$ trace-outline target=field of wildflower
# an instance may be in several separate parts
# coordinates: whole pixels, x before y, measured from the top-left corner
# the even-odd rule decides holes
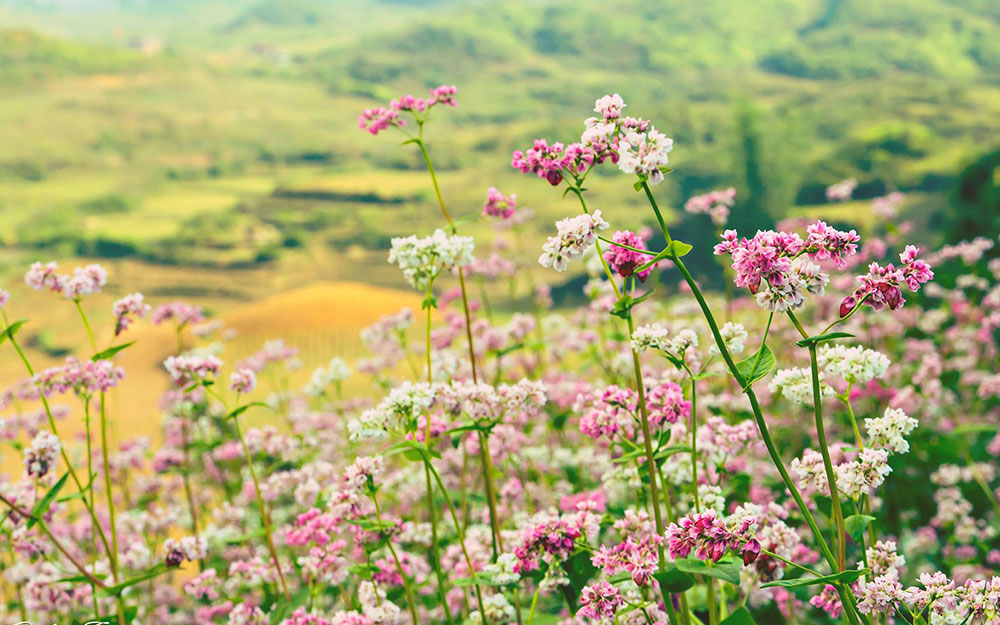
[[[24,460],[20,475],[0,484],[0,622],[279,625],[513,624],[732,625],[799,623],[995,625],[1000,622],[1000,371],[1000,270],[995,233],[937,250],[909,241],[899,192],[876,198],[869,209],[884,225],[868,239],[821,221],[785,220],[774,230],[739,232],[726,228],[737,192],[726,188],[686,200],[683,219],[717,235],[715,247],[700,249],[674,238],[657,202],[657,186],[669,173],[673,140],[615,95],[599,97],[579,136],[540,139],[513,154],[511,165],[562,196],[566,212],[540,251],[512,244],[532,214],[513,194],[489,187],[479,217],[495,224],[496,241],[477,241],[462,232],[470,217],[441,194],[424,128],[458,102],[457,87],[447,85],[362,112],[360,129],[420,154],[440,210],[438,230],[393,239],[387,259],[422,298],[422,308],[388,315],[360,334],[369,355],[351,363],[336,354],[300,388],[286,382],[298,359],[295,346],[274,340],[246,359],[227,359],[226,328],[181,300],[153,306],[135,292],[101,315],[85,313],[86,298],[105,287],[109,273],[94,263],[66,271],[50,261],[29,266],[23,285],[0,292],[0,350],[23,365],[23,379],[2,391],[1,441]],[[172,390],[146,399],[164,414],[162,443],[115,437],[111,395],[130,380],[118,361],[138,323],[174,327],[176,351],[161,364]],[[32,316],[17,297],[27,287],[51,293],[51,306],[75,307],[90,350],[44,370],[31,363],[19,332]],[[649,201],[649,223],[619,223],[614,205],[588,203],[587,179],[599,167],[620,180],[622,196],[640,194]],[[500,316],[476,287],[486,281],[533,293],[520,312]],[[579,306],[554,306],[549,280],[570,269],[587,273]],[[723,282],[699,280],[685,262],[717,261]],[[857,183],[849,179],[826,189],[829,202],[850,201]],[[345,393],[345,384],[362,381],[367,394]],[[275,425],[249,426],[252,415]]]

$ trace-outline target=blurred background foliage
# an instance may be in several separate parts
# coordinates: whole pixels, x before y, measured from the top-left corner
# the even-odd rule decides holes
[[[597,96],[619,91],[633,114],[646,117],[675,139],[674,170],[657,192],[675,208],[693,194],[731,184],[739,190],[733,225],[745,231],[791,215],[821,216],[866,230],[873,219],[866,200],[897,189],[909,194],[903,215],[916,223],[916,239],[931,246],[1000,230],[1000,4],[989,0],[713,0],[656,2],[420,0],[1,0],[0,7],[0,235],[3,267],[20,272],[26,262],[43,258],[99,258],[216,273],[222,283],[203,287],[214,294],[234,285],[231,273],[271,266],[296,286],[323,277],[397,286],[402,281],[383,261],[390,238],[439,226],[419,156],[391,136],[367,137],[355,125],[360,110],[443,82],[460,86],[458,110],[436,112],[427,137],[454,213],[476,215],[488,185],[516,194],[540,215],[528,235],[532,246],[543,238],[553,219],[575,211],[541,184],[509,169],[509,154],[538,136],[572,141]],[[609,169],[592,184],[596,203],[616,226],[648,219],[641,199]],[[853,203],[826,205],[823,188],[851,175],[860,181]],[[715,235],[702,224],[688,224],[689,238],[707,242]],[[156,284],[159,291],[184,291],[182,284]],[[489,233],[489,224],[473,222],[472,233]]]

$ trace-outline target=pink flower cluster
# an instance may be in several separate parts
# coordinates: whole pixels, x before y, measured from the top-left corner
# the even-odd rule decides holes
[[[542,561],[549,562],[566,560],[572,553],[576,539],[581,537],[582,533],[578,527],[569,521],[567,517],[554,517],[526,527],[519,543],[514,551],[517,561],[514,567],[514,572],[521,574],[539,569]]]
[[[691,402],[685,399],[682,388],[674,382],[666,381],[655,386],[649,393],[647,397],[647,405],[650,423],[657,425],[665,423],[675,423],[681,419],[685,419],[690,416],[692,406]]]
[[[108,360],[84,361],[71,357],[66,359],[66,364],[58,367],[54,367],[38,372],[33,376],[32,381],[42,396],[48,397],[74,390],[77,394],[85,396],[96,393],[105,392],[116,386],[125,375],[124,370]]]
[[[483,206],[482,215],[487,216],[498,217],[505,220],[510,218],[514,215],[516,204],[516,195],[512,194],[508,196],[503,195],[496,187],[490,187],[487,191],[486,201]]]
[[[590,559],[593,565],[603,570],[605,574],[610,576],[622,571],[628,572],[636,585],[643,587],[647,585],[655,572],[658,564],[658,549],[664,541],[663,537],[656,534],[652,534],[637,541],[630,537],[613,547],[602,546]]]
[[[582,433],[595,439],[602,438],[613,439],[620,432],[631,438],[635,430],[636,412],[638,408],[638,396],[631,388],[621,388],[616,385],[612,385],[603,391],[596,391],[588,395],[579,395],[574,406],[574,411],[581,413],[579,428]]]
[[[646,241],[639,235],[631,231],[617,231],[611,240],[621,245],[610,245],[604,253],[604,257],[610,268],[624,278],[634,275],[638,278],[640,282],[644,282],[656,267],[656,263],[649,267],[637,273],[634,271],[652,258],[649,256],[621,246],[625,245],[638,249],[645,249]]]
[[[853,293],[842,301],[840,308],[841,317],[845,316],[861,303],[866,303],[877,311],[887,307],[892,311],[900,307],[906,302],[900,287],[904,285],[912,292],[918,291],[922,285],[933,279],[934,275],[929,264],[917,258],[918,248],[908,244],[900,255],[901,266],[897,268],[891,263],[883,267],[876,262],[870,263],[868,273],[857,278],[860,284]]]
[[[850,199],[858,185],[857,179],[849,178],[827,187],[825,193],[827,200],[832,202],[837,201],[846,201]]]
[[[150,306],[144,303],[144,299],[142,293],[134,293],[117,300],[112,307],[112,314],[116,317],[115,336],[117,336],[126,330],[136,318],[143,318],[151,310]]]
[[[708,193],[692,197],[686,202],[684,207],[685,211],[691,214],[704,214],[709,215],[713,223],[717,226],[723,226],[728,219],[731,208],[735,205],[736,189],[731,187],[723,190],[714,190]]]
[[[593,164],[601,162],[603,158],[592,148],[580,143],[572,143],[568,145],[558,142],[549,145],[545,139],[535,139],[533,147],[525,151],[517,150],[513,152],[511,166],[523,173],[533,173],[546,180],[553,186],[560,185],[567,171],[577,174],[583,173]]]
[[[398,116],[400,112],[422,113],[439,104],[444,104],[455,107],[457,103],[454,96],[457,92],[457,87],[450,85],[443,85],[430,89],[430,98],[419,98],[410,94],[405,95],[391,102],[389,108],[381,107],[367,109],[358,117],[358,127],[374,135],[391,127],[402,127],[407,123]]]
[[[580,597],[581,607],[577,614],[578,618],[594,619],[602,622],[609,621],[614,618],[617,611],[625,602],[618,588],[607,582],[600,582],[583,588]]]
[[[55,273],[58,267],[54,261],[44,264],[37,262],[32,264],[25,276],[25,283],[36,290],[49,290],[63,295],[68,298],[77,299],[85,295],[98,293],[107,281],[107,271],[99,265],[93,264],[75,268],[71,275]]]
[[[681,519],[679,523],[672,523],[666,531],[669,552],[672,558],[687,558],[693,551],[697,559],[719,561],[728,551],[738,551],[742,557],[745,565],[752,563],[760,553],[761,546],[757,539],[749,536],[757,520],[751,516],[746,517],[733,528],[728,527],[723,519],[719,518],[713,509],[702,513],[692,513]]]
[[[185,386],[197,380],[201,380],[217,374],[223,365],[222,361],[212,355],[181,355],[168,357],[163,364],[176,386]]]
[[[159,325],[168,321],[174,321],[178,327],[182,327],[188,324],[200,323],[206,320],[201,307],[196,305],[188,304],[182,301],[175,301],[160,306],[155,309],[152,314],[152,321],[154,325]]]

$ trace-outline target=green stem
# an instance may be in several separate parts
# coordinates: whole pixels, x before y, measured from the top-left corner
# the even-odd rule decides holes
[[[432,567],[435,572],[437,581],[439,598],[445,611],[448,623],[453,622],[447,603],[446,581],[444,577],[440,561],[439,546],[439,534],[434,503],[433,486],[430,473],[425,464],[426,501],[431,529],[431,542],[429,555]]]
[[[395,563],[403,584],[405,594],[413,623],[418,623],[416,604],[410,583],[407,578],[399,558],[390,538],[386,544]],[[377,499],[376,493],[372,491],[371,495],[375,510],[377,520],[381,528],[382,523],[382,519]],[[449,624],[451,621],[449,614]]]
[[[832,514],[836,533],[837,561],[837,572],[843,571],[846,563],[846,534],[843,513],[840,503],[839,494],[836,483],[836,478],[828,446],[823,419],[822,397],[819,378],[819,372],[817,358],[817,348],[815,343],[811,343],[809,347],[815,422],[818,440],[828,481],[832,505]]]

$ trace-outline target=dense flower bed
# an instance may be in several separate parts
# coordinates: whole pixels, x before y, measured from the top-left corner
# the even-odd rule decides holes
[[[423,298],[423,310],[387,316],[360,335],[371,355],[350,365],[336,356],[302,387],[258,388],[258,380],[298,364],[297,349],[275,340],[243,361],[227,362],[224,331],[198,308],[178,301],[151,308],[138,293],[120,299],[105,318],[88,319],[80,302],[106,285],[107,273],[93,264],[64,275],[54,263],[32,265],[24,282],[76,306],[93,351],[51,369],[35,370],[22,349],[17,297],[0,291],[4,349],[23,362],[26,377],[3,392],[0,437],[23,456],[23,475],[0,484],[3,593],[0,621],[322,625],[607,623],[673,625],[843,621],[849,623],[1000,623],[1000,474],[1000,376],[997,372],[1000,260],[988,261],[996,241],[985,238],[931,252],[910,244],[892,220],[905,198],[897,193],[875,200],[871,209],[886,223],[868,239],[825,223],[792,220],[752,235],[723,229],[737,201],[728,188],[688,199],[685,216],[720,234],[715,250],[697,249],[673,238],[652,189],[666,176],[673,143],[648,120],[627,116],[619,95],[602,97],[575,143],[538,141],[512,156],[513,167],[541,178],[578,202],[580,213],[557,222],[536,263],[502,245],[477,258],[474,239],[461,234],[439,191],[423,130],[438,105],[456,106],[456,88],[442,85],[425,98],[407,96],[361,115],[359,125],[373,134],[400,130],[424,158],[441,211],[441,230],[393,240],[389,259]],[[129,381],[116,359],[136,322],[176,327],[177,351],[162,364],[173,388],[158,403],[165,417],[162,444],[109,438],[107,393]],[[654,227],[616,222],[612,207],[588,208],[585,180],[598,165],[625,173],[622,192],[644,192]],[[497,225],[497,240],[517,239],[531,214],[512,196],[490,187],[481,215]],[[472,281],[502,281],[533,293],[526,310],[501,319],[471,288]],[[546,279],[578,263],[589,275],[582,306],[555,309]],[[690,254],[714,254],[737,289],[733,297],[706,291],[684,264]],[[72,403],[83,406],[85,435],[75,440],[59,436]],[[370,380],[370,396],[345,398],[342,385],[353,376]],[[275,426],[245,428],[248,411],[267,412]],[[831,202],[850,198],[856,183],[846,180],[828,191]],[[651,288],[665,282],[680,291],[669,298]],[[457,288],[441,290],[441,276],[457,277]]]

